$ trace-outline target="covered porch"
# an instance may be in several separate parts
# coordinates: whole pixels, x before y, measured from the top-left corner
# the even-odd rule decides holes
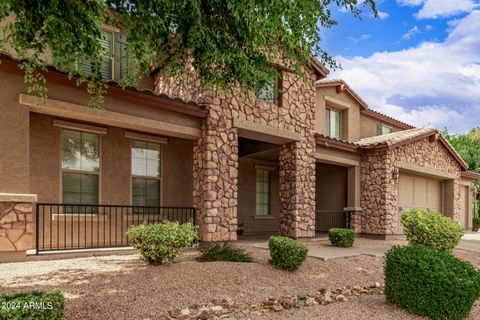
[[[317,137],[317,149],[315,154],[316,162],[316,178],[315,201],[316,205],[315,224],[316,233],[326,233],[331,228],[351,228],[355,229],[356,224],[359,219],[362,209],[360,205],[360,155],[354,145],[323,137]]]

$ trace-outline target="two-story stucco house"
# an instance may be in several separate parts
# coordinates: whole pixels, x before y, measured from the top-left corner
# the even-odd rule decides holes
[[[181,221],[196,220],[201,241],[232,241],[237,239],[238,225],[248,234],[281,234],[297,238],[310,237],[331,227],[349,225],[359,233],[384,237],[401,233],[399,212],[413,208],[425,208],[440,211],[470,230],[472,217],[472,183],[478,176],[468,172],[465,163],[435,128],[416,128],[370,110],[365,102],[343,81],[324,80],[329,71],[316,61],[304,68],[308,80],[297,77],[282,67],[280,78],[258,92],[218,94],[201,89],[197,78],[193,75],[181,81],[166,78],[160,73],[153,73],[136,88],[122,89],[114,83],[122,73],[121,64],[115,62],[116,30],[108,30],[113,59],[105,69],[105,78],[112,80],[102,111],[87,107],[88,95],[63,73],[52,69],[47,72],[48,100],[27,94],[22,73],[14,57],[4,54],[0,66],[0,248],[0,260],[25,259],[25,250],[35,247],[39,251],[121,246],[129,245],[124,231],[133,224],[171,219]]]

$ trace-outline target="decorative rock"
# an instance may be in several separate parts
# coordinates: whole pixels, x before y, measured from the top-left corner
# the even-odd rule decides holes
[[[315,306],[319,304],[316,300],[315,298],[309,297],[305,300],[305,306],[308,307]]]
[[[189,308],[184,308],[186,309],[182,309],[180,312],[180,315],[183,316],[189,316],[191,313]]]
[[[335,299],[337,301],[341,302],[345,302],[347,300],[345,296],[342,294],[338,294]]]
[[[378,282],[375,282],[374,285],[375,288],[380,288],[381,286],[382,285]]]
[[[328,304],[333,302],[333,300],[330,292],[327,291],[325,294],[324,298],[324,302]]]
[[[181,313],[180,309],[172,309],[168,311],[169,316],[176,319],[177,318],[181,315]]]

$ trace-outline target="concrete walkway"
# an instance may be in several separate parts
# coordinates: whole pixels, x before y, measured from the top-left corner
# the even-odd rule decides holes
[[[324,261],[333,259],[351,257],[363,255],[378,257],[383,257],[386,252],[393,246],[391,245],[383,244],[362,246],[349,248],[341,248],[330,246],[322,246],[315,242],[322,239],[312,239],[314,240],[301,241],[309,248],[308,256],[314,258]],[[456,249],[480,252],[480,233],[466,233],[462,239]],[[268,242],[259,240],[257,241],[252,241],[250,244],[258,248],[268,249]],[[396,239],[402,240],[406,240],[405,236],[400,236]]]
[[[319,259],[323,261],[340,258],[352,257],[357,256],[364,255],[377,257],[381,257],[392,247],[389,245],[373,245],[357,247],[348,248],[330,247],[326,247],[317,245],[313,242],[304,243],[309,249],[307,256]],[[268,244],[263,242],[254,244],[255,247],[264,249],[268,249]]]

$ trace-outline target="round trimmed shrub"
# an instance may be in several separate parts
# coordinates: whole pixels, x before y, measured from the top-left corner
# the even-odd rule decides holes
[[[348,247],[352,247],[353,244],[356,238],[356,235],[354,231],[350,229],[342,228],[331,228],[328,232],[330,241],[333,246],[346,248]]]
[[[148,263],[156,265],[160,264],[164,264],[172,260],[186,247],[194,245],[197,238],[197,228],[191,223],[179,224],[178,222],[166,221],[153,224],[144,223],[130,228],[127,233],[132,242],[132,246],[140,251],[140,254],[145,258]]]
[[[269,238],[269,249],[271,258],[270,263],[277,268],[289,271],[294,271],[298,269],[302,264],[306,258],[308,250],[305,245],[296,240],[287,237],[273,236]]]
[[[401,215],[401,222],[408,241],[412,244],[416,244],[423,245],[436,250],[441,251],[451,252],[457,245],[464,233],[460,225],[453,220],[437,212],[436,212],[418,209],[405,212]]]
[[[417,315],[428,316],[433,320],[442,319],[457,320],[466,318],[475,302],[480,296],[480,275],[470,263],[459,259],[448,253],[436,251],[427,247],[416,245],[394,246],[386,255],[384,270],[385,278],[385,295],[387,300]]]

